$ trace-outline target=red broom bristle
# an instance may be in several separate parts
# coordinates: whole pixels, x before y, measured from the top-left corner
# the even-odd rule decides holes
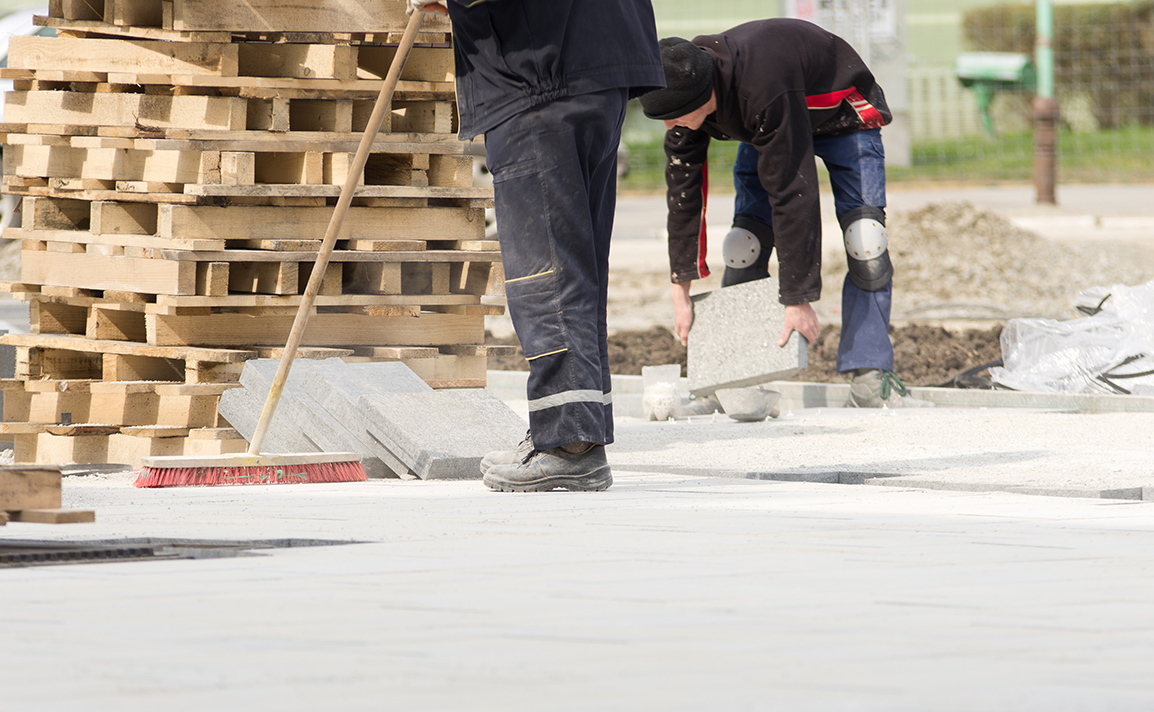
[[[141,468],[134,484],[138,488],[231,484],[279,484],[365,481],[367,477],[361,464],[355,461],[307,464],[178,468]]]

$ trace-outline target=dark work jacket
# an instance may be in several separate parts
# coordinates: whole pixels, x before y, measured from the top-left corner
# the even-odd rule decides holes
[[[706,264],[705,201],[708,185],[706,156],[711,138],[747,142],[759,151],[758,174],[772,205],[773,228],[780,270],[780,301],[787,305],[815,302],[820,295],[821,220],[813,136],[844,134],[889,123],[892,117],[873,75],[848,43],[813,23],[791,19],[771,19],[744,24],[717,35],[698,36],[692,41],[713,56],[717,108],[697,131],[678,127],[666,133],[669,251],[673,282],[684,282],[709,275]]]
[[[650,0],[449,0],[448,7],[453,27],[461,140],[471,139],[530,107],[567,96],[628,87],[631,97],[664,86],[664,75],[657,43],[654,15]]]

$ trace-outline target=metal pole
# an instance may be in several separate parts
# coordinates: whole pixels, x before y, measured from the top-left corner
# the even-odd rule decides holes
[[[1053,27],[1053,16],[1051,0],[1036,0],[1036,36],[1035,57],[1038,73],[1037,94],[1033,102],[1034,133],[1034,180],[1037,203],[1056,204],[1056,173],[1058,104],[1054,96],[1054,59],[1052,43]]]

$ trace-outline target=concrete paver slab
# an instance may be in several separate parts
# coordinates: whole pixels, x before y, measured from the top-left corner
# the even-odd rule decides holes
[[[523,438],[527,427],[526,422],[497,397],[484,389],[457,389],[425,393],[386,393],[361,396],[357,405],[367,421],[368,432],[392,451],[421,479],[480,479],[480,461],[488,452],[512,448]]]
[[[794,331],[784,347],[777,346],[783,328],[785,315],[784,308],[778,301],[778,280],[772,276],[767,278],[715,290],[694,296],[694,323],[688,341],[687,366],[690,392],[700,395],[708,395],[721,388],[739,388],[791,377],[809,365],[806,340]]]

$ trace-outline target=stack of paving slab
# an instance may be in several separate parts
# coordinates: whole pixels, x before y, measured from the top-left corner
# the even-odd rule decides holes
[[[525,436],[527,425],[510,407],[486,389],[434,389],[403,363],[348,363],[338,358],[297,362],[290,371],[262,447],[263,453],[358,452],[367,475],[376,478],[465,479],[480,478],[479,462],[489,451],[510,449]],[[279,366],[279,359],[247,361],[241,374],[241,388],[228,390],[220,399],[220,412],[248,439],[254,433]]]
[[[284,3],[277,0],[52,0],[49,16],[36,19],[57,36],[13,37],[4,77],[15,81],[5,100],[4,191],[22,198],[22,225],[3,234],[23,244],[21,281],[3,287],[29,304],[31,333],[2,337],[17,350],[16,378],[5,380],[3,438],[15,441],[16,462],[138,462],[143,456],[220,454],[245,450],[245,441],[216,410],[221,394],[237,386],[246,360],[279,357],[344,179],[407,21],[402,0],[326,0],[322,3]],[[473,148],[458,141],[450,28],[446,18],[428,13],[368,162],[324,279],[298,358],[341,357],[351,361],[402,361],[433,388],[476,388],[485,386],[484,316],[502,311],[482,298],[500,292],[501,274],[497,242],[486,240],[484,210],[492,205],[491,188],[473,185]]]

